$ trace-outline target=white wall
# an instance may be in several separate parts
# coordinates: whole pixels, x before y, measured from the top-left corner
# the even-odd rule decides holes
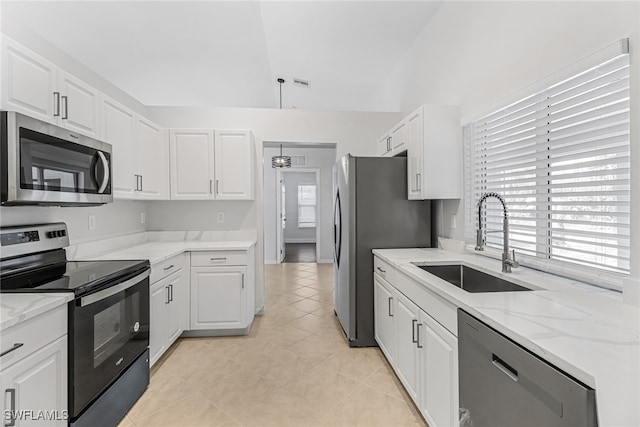
[[[14,206],[0,207],[0,226],[7,226],[57,222],[64,222],[68,225],[70,243],[72,245],[80,243],[145,231],[145,225],[140,223],[140,213],[148,211],[145,203],[140,201],[117,201],[113,203],[95,207],[49,207],[27,206]],[[88,230],[88,215],[96,215],[96,230]]]
[[[316,185],[316,174],[312,172],[288,172],[283,169],[283,179],[285,187],[285,196],[286,226],[284,232],[284,237],[285,243],[315,243],[316,239],[316,227],[308,227],[300,228],[298,225],[298,185]],[[267,195],[264,196],[266,201]],[[316,191],[320,190],[316,187]]]
[[[332,262],[333,256],[333,246],[331,232],[332,228],[333,202],[333,174],[332,169],[336,159],[337,149],[331,148],[295,148],[290,147],[283,149],[287,155],[307,155],[307,168],[320,168],[320,188],[318,194],[319,216],[318,220],[319,232],[319,252],[317,258],[322,262]],[[273,263],[277,262],[277,256],[276,197],[277,186],[275,169],[270,166],[271,157],[279,153],[279,149],[273,148],[264,148],[265,165],[264,172],[264,249],[264,262]]]
[[[263,218],[263,168],[262,149],[264,141],[275,142],[337,143],[336,155],[351,153],[359,155],[375,155],[375,141],[380,135],[403,118],[400,113],[324,112],[293,110],[233,108],[167,107],[147,107],[147,117],[166,128],[206,128],[229,129],[251,129],[255,136],[257,160],[256,179],[256,201],[244,202],[212,202],[185,204],[187,208],[195,208],[186,213],[187,209],[181,208],[171,202],[150,204],[150,220],[149,227],[156,229],[184,229],[190,227],[201,229],[200,225],[218,226],[213,221],[211,213],[220,206],[229,207],[225,217],[237,216],[243,218],[241,222],[227,221],[219,229],[248,228],[257,230],[258,240],[255,253],[256,257],[256,305],[259,310],[264,304],[264,253],[263,222],[258,219]],[[184,219],[176,218],[185,215]]]

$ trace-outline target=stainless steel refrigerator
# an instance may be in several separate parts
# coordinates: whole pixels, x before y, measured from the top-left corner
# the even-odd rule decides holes
[[[375,346],[374,330],[373,249],[417,247],[431,247],[431,201],[407,201],[407,157],[356,157],[347,155],[338,161],[334,167],[334,224],[333,229],[334,251],[334,309],[351,347]]]

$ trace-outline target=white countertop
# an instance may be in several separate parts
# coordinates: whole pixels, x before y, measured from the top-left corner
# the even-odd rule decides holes
[[[88,255],[74,259],[76,260],[90,259],[93,260],[117,260],[140,259],[148,259],[152,266],[181,253],[185,252],[219,250],[247,250],[255,245],[256,241],[248,240],[246,241],[179,241],[175,242],[157,241],[148,242],[138,245],[124,248],[114,249],[106,253],[94,255]]]
[[[66,293],[4,293],[0,294],[0,331],[32,318],[67,303],[73,299],[73,292]]]
[[[599,426],[640,426],[640,309],[622,303],[621,294],[526,268],[515,269],[509,274],[501,273],[501,261],[472,254],[458,254],[436,249],[386,249],[372,252],[433,292],[468,312],[549,362],[595,389]],[[534,289],[530,292],[469,293],[438,278],[415,266],[412,262],[422,262],[432,264],[458,262]]]

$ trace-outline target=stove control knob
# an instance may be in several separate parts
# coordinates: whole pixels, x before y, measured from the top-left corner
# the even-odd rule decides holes
[[[56,232],[54,231],[50,231],[46,233],[46,235],[48,238],[52,238],[56,237]]]

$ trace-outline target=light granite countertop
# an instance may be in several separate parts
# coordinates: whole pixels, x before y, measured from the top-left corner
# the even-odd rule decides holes
[[[501,273],[501,261],[472,254],[459,254],[437,249],[385,249],[372,252],[421,285],[476,317],[537,355],[595,389],[599,426],[636,426],[640,425],[640,310],[636,307],[622,303],[621,294],[527,268],[514,269],[510,274]],[[412,263],[438,264],[449,263],[460,263],[531,288],[531,292],[468,293],[421,269]]]
[[[4,293],[0,294],[0,331],[4,331],[8,328],[56,308],[67,303],[73,299],[73,292],[66,293]]]

